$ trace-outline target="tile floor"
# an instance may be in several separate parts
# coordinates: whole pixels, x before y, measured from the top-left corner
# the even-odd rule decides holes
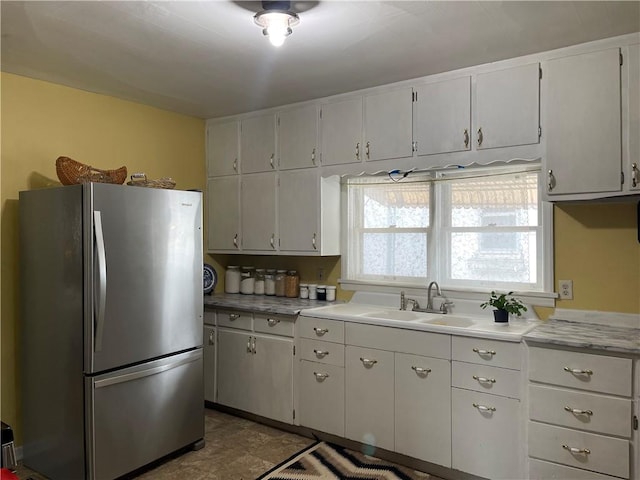
[[[154,468],[132,478],[148,480],[253,480],[263,473],[287,459],[295,453],[314,442],[312,439],[286,432],[210,409],[205,409],[205,447],[198,451],[191,451],[162,463]],[[46,478],[21,466],[17,471],[19,479],[46,480]]]

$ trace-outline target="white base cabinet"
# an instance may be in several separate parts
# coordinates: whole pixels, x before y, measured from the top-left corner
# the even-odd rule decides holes
[[[233,313],[225,311],[218,314],[217,363],[217,403],[286,423],[293,424],[293,360],[294,356],[293,327],[293,318],[278,316],[269,316]],[[273,336],[265,333],[271,324],[274,331]],[[238,328],[230,327],[237,324]]]
[[[204,396],[206,401],[215,402],[215,380],[216,346],[216,328],[213,326],[205,325],[203,333],[203,364],[204,386]]]
[[[345,429],[346,437],[366,444],[394,451],[394,352],[357,347],[346,345],[345,352],[346,391],[345,422]]]
[[[395,353],[395,451],[399,453],[447,467],[451,467],[451,413],[450,362],[446,360],[407,354]]]

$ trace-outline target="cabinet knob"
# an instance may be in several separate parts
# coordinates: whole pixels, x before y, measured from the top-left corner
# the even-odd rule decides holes
[[[312,149],[311,160],[313,165],[316,165],[316,149],[314,148]]]
[[[591,453],[590,449],[585,448],[581,448],[571,447],[563,443],[562,448],[566,450],[567,450],[573,454],[582,454],[587,455]]]
[[[496,408],[475,403],[472,403],[473,407],[477,408],[479,411],[484,412],[495,412],[496,410]]]
[[[476,348],[473,348],[472,351],[480,355],[481,356],[491,356],[496,355],[496,351],[492,350],[488,350]]]
[[[356,145],[355,153],[356,157],[356,160],[360,161],[360,144],[359,141]]]
[[[465,148],[468,148],[469,146],[469,134],[467,129],[464,129],[463,136],[464,140],[464,144]]]
[[[274,166],[274,154],[271,154],[270,159],[270,165],[272,169],[276,168]]]
[[[272,249],[275,249],[275,234],[272,234],[270,238],[270,245]]]
[[[632,187],[636,187],[638,185],[639,173],[638,167],[637,163],[633,163],[632,166],[632,173],[631,175]]]
[[[377,360],[360,357],[360,361],[362,362],[365,367],[370,368],[376,364],[378,363]]]
[[[490,384],[496,383],[496,380],[492,378],[481,377],[474,374],[472,378],[476,380],[481,383],[492,383]]]
[[[233,169],[237,174],[238,170],[238,162],[236,157],[233,162]]]
[[[233,241],[234,247],[237,248],[238,248],[238,235],[237,232],[234,236]]]
[[[329,353],[328,351],[324,351],[315,349],[313,351],[317,358],[323,358],[328,355],[329,355]]]
[[[547,182],[548,191],[552,191],[555,185],[555,178],[552,170],[550,168],[547,173],[548,177]]]
[[[312,237],[312,246],[314,250],[317,250],[317,246],[316,242],[317,236],[315,232]]]
[[[566,411],[576,415],[583,415],[592,416],[593,412],[590,410],[586,410],[576,409],[569,406],[565,406],[564,409]]]
[[[232,313],[228,314],[229,321],[233,321],[240,317],[240,315],[235,313]]]
[[[477,142],[478,146],[481,146],[483,141],[483,134],[481,126],[478,130],[477,135]]]
[[[269,318],[268,317],[267,322],[270,327],[272,327],[278,324],[281,321],[278,319]]]
[[[323,381],[327,378],[330,376],[328,375],[330,374],[326,373],[313,372],[313,373],[315,377],[318,381]]]
[[[589,376],[593,374],[593,371],[589,369],[576,369],[565,366],[563,370],[570,373],[574,375],[587,375]]]
[[[415,366],[411,366],[411,369],[415,371],[417,375],[425,376],[432,371],[430,368],[426,368]]]
[[[366,158],[369,159],[370,159],[370,143],[368,140],[366,143],[365,150]]]
[[[313,329],[315,333],[319,336],[323,336],[324,334],[328,333],[329,330],[325,328],[321,328],[315,327]]]
[[[209,340],[208,338],[209,345],[213,345],[215,344],[214,333],[212,330],[209,334]]]

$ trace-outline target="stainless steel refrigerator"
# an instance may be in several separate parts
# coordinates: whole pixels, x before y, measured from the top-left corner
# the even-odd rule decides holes
[[[106,479],[117,478],[181,448],[202,446],[204,433],[204,404],[202,355],[203,295],[202,210],[200,193],[94,183],[19,192],[21,314],[18,330],[21,335],[22,432],[24,464],[55,480]]]

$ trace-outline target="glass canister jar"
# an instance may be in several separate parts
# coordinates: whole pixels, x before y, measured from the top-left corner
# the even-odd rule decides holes
[[[255,273],[254,294],[259,295],[265,295],[265,269],[255,269]]]
[[[240,266],[228,266],[225,273],[225,293],[239,293],[240,289]]]
[[[241,274],[240,293],[245,294],[254,294],[255,278],[255,267],[251,266],[247,266],[241,268]]]
[[[299,293],[299,277],[296,270],[289,270],[285,278],[285,296],[289,298],[297,298]]]
[[[267,269],[265,275],[265,295],[273,296],[276,294],[275,287],[275,283],[276,269]]]
[[[275,277],[275,295],[281,297],[285,297],[285,284],[286,270],[277,270]]]

